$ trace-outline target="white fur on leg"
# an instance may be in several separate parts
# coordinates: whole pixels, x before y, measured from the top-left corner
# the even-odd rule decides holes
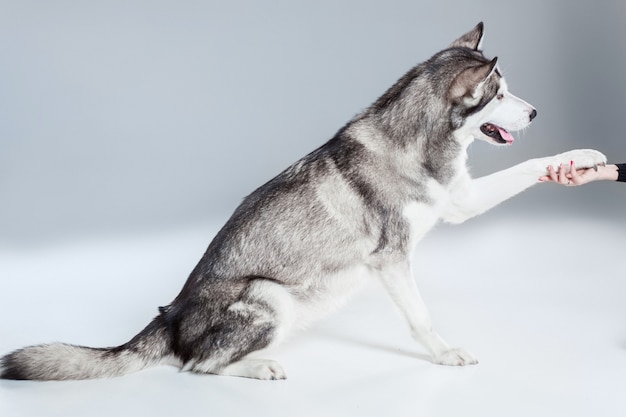
[[[467,173],[457,179],[451,188],[449,203],[442,212],[442,220],[451,223],[462,223],[468,219],[481,214],[530,187],[539,183],[539,177],[547,174],[548,165],[558,166],[563,163],[565,168],[569,169],[570,161],[575,161],[578,168],[588,168],[598,164],[606,163],[606,157],[601,153],[594,150],[583,149],[570,151],[554,156],[528,160],[512,167],[477,179],[471,179]]]
[[[413,280],[408,263],[388,267],[381,272],[381,279],[390,296],[405,317],[411,329],[411,333],[414,339],[421,343],[431,352],[434,363],[444,365],[459,366],[479,363],[472,355],[461,349],[451,349],[448,345],[432,327],[430,316]]]
[[[233,376],[266,380],[279,380],[286,379],[286,374],[281,365],[277,362],[272,360],[256,359],[245,359],[229,364],[218,374],[228,376]]]

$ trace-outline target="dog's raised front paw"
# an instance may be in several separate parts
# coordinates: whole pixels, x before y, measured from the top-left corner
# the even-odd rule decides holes
[[[572,160],[577,168],[590,168],[596,165],[606,164],[607,160],[605,155],[598,151],[590,149],[580,149],[566,152],[555,156],[552,165],[556,167],[561,164],[568,166]]]
[[[447,351],[434,358],[434,363],[442,365],[453,366],[458,366],[473,365],[479,363],[473,356],[473,355],[463,349],[459,348],[455,348]]]

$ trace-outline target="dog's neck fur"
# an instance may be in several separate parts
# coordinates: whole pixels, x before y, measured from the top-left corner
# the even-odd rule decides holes
[[[429,74],[439,66],[440,62],[454,58],[460,52],[457,50],[452,53],[441,52],[425,62],[411,69],[377,100],[349,123],[345,130],[353,138],[362,143],[365,147],[384,158],[386,166],[404,176],[411,175],[415,178],[432,178],[442,185],[447,186],[462,171],[466,171],[467,149],[474,139],[473,132],[458,125],[464,121],[453,111],[460,108],[453,104],[448,92],[458,72],[446,73],[444,78],[433,81]],[[474,51],[463,51],[462,58],[466,60],[468,66],[489,61]]]
[[[438,135],[433,133],[437,129],[430,129],[426,131],[417,129],[420,123],[413,123],[412,131],[406,131],[404,137],[399,137],[399,131],[394,131],[394,126],[390,124],[388,129],[381,129],[378,121],[370,115],[355,118],[344,131],[350,138],[359,142],[375,156],[371,159],[385,166],[387,172],[397,172],[403,177],[411,176],[414,180],[426,177],[433,178],[442,185],[447,186],[457,174],[460,169],[465,169],[465,162],[467,158],[467,149],[473,141],[472,134],[456,135]]]

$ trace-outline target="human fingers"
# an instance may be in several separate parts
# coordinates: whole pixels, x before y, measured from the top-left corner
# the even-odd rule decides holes
[[[565,185],[569,185],[570,181],[567,177],[566,167],[562,164],[559,165],[558,178],[558,182],[561,184]]]
[[[549,164],[548,169],[548,176],[551,181],[554,182],[558,183],[558,178],[553,166]]]
[[[576,169],[576,174],[579,176],[583,175],[583,174],[589,170],[590,169]],[[569,172],[565,175],[568,176],[566,177],[571,179],[572,174],[573,173]],[[594,169],[592,168],[591,168],[592,170]]]
[[[581,178],[579,174],[583,172],[585,170],[580,170],[580,173],[576,168],[574,160],[570,161],[570,170],[568,176],[568,177],[570,181],[569,185],[580,185],[581,183]]]

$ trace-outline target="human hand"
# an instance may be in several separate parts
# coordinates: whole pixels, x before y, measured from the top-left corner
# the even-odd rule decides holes
[[[552,182],[567,186],[576,186],[586,184],[598,180],[615,180],[617,177],[617,167],[614,165],[602,165],[584,169],[576,169],[575,162],[571,160],[569,170],[562,163],[556,172],[553,166],[548,166],[548,175],[540,177],[538,181],[545,182]]]

